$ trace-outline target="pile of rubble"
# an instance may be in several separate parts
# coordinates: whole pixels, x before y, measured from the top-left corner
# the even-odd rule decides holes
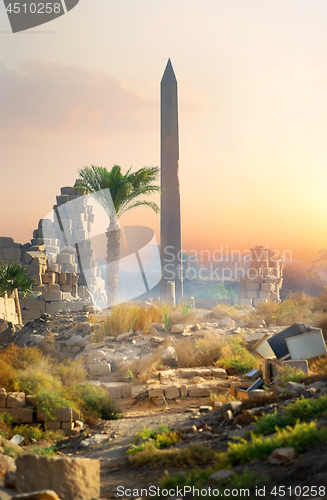
[[[238,304],[246,306],[256,306],[262,302],[272,301],[276,303],[280,303],[280,298],[279,293],[282,286],[283,266],[282,260],[280,256],[276,256],[274,250],[266,249],[262,246],[257,246],[250,249],[251,255],[251,259],[250,266],[244,278],[240,278],[240,293],[238,297]]]

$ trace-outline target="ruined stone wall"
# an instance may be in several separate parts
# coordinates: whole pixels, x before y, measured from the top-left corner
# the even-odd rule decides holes
[[[257,246],[250,249],[251,255],[251,260],[249,268],[244,277],[240,281],[240,293],[238,297],[238,304],[248,306],[256,306],[260,303],[270,301],[280,303],[280,290],[282,286],[283,276],[283,264],[280,256],[275,255],[275,250],[266,249],[262,246]]]
[[[87,205],[85,190],[74,187],[62,187],[56,203],[53,207],[55,216],[54,220],[48,219],[40,219],[36,230],[34,230],[32,242],[23,245],[14,242],[13,238],[0,237],[0,260],[7,264],[11,262],[18,262],[25,266],[28,273],[36,282],[35,292],[32,297],[21,301],[22,318],[23,324],[38,318],[44,313],[52,314],[60,310],[68,311],[84,310],[86,302],[90,303],[91,300],[101,307],[106,307],[107,299],[104,280],[98,267],[96,257],[92,247],[92,242],[89,237],[94,219],[92,212],[92,206]],[[3,308],[0,300],[0,318],[3,317],[1,312]],[[75,184],[81,184],[82,180],[77,179]],[[12,316],[8,321],[14,322]],[[86,283],[85,274],[88,279]]]

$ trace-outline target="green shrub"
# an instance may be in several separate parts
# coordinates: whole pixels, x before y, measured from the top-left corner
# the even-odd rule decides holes
[[[108,392],[101,388],[88,383],[82,384],[76,383],[71,386],[67,392],[67,396],[70,400],[75,402],[75,405],[81,409],[95,414],[102,419],[107,420],[117,419],[121,417],[121,411],[117,408]]]
[[[231,338],[227,340],[227,347],[230,351],[230,354],[223,356],[222,364],[223,368],[232,368],[236,370],[239,374],[245,373],[256,367],[258,363],[258,359],[253,356],[246,348],[244,342],[240,336],[231,337]]]
[[[221,455],[221,468],[228,466],[232,466],[243,463],[247,463],[254,459],[266,459],[274,449],[281,447],[293,447],[296,453],[301,453],[327,439],[327,429],[325,426],[318,430],[315,421],[308,423],[297,423],[293,428],[288,426],[284,429],[278,429],[275,435],[264,437],[251,434],[251,440],[247,441],[243,439],[236,443],[230,443],[227,452]]]
[[[279,415],[278,416],[276,408],[273,414],[266,414],[257,418],[257,427],[254,432],[256,434],[267,434],[274,433],[277,428],[281,429],[294,424],[298,421],[300,422],[326,414],[327,410],[327,395],[323,395],[316,399],[307,399],[302,396],[302,397],[293,403],[283,407],[283,414]]]
[[[152,467],[175,467],[192,466],[209,463],[217,457],[217,452],[210,448],[193,444],[188,447],[179,449],[165,449],[161,450],[157,448],[153,442],[149,442],[146,449],[132,455],[128,458],[133,466],[138,467],[148,464]]]
[[[153,430],[148,429],[144,427],[143,431],[136,435],[135,441],[137,445],[133,445],[128,451],[127,449],[127,454],[133,454],[147,450],[149,450],[153,447],[160,450],[165,449],[174,444],[181,441],[180,436],[175,432],[168,428],[167,425],[163,425],[157,429]],[[137,444],[142,441],[146,441],[139,445]]]

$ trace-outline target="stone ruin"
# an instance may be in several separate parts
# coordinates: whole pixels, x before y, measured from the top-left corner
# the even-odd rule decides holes
[[[274,250],[266,249],[262,246],[257,246],[250,249],[251,260],[249,268],[244,277],[240,279],[240,293],[238,297],[238,304],[245,306],[256,306],[260,303],[270,301],[280,303],[280,290],[282,286],[283,278],[283,264],[281,256],[277,255]]]
[[[57,204],[53,206],[54,214],[53,220],[49,219],[40,219],[38,227],[33,233],[33,238],[30,243],[22,245],[14,242],[12,238],[0,237],[0,260],[7,264],[11,262],[18,262],[25,266],[29,275],[33,277],[36,283],[35,291],[32,298],[28,298],[20,301],[23,324],[38,318],[44,313],[52,314],[60,310],[69,311],[84,310],[88,307],[92,311],[92,304],[96,304],[101,307],[106,307],[107,301],[105,282],[101,275],[91,241],[89,238],[94,218],[92,207],[87,204],[86,190],[75,186],[84,182],[78,179],[73,187],[61,187],[61,193],[57,198]],[[11,311],[11,317],[9,321],[14,319]]]

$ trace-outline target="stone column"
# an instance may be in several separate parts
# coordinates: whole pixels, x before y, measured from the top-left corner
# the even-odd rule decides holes
[[[163,76],[161,82],[161,185],[162,189],[161,196],[161,240],[160,244],[161,252],[162,278],[160,290],[161,297],[166,297],[167,281],[175,281],[176,303],[183,297],[181,261],[181,228],[180,195],[178,169],[179,151],[178,126],[178,113],[177,82],[170,59],[169,59]]]

